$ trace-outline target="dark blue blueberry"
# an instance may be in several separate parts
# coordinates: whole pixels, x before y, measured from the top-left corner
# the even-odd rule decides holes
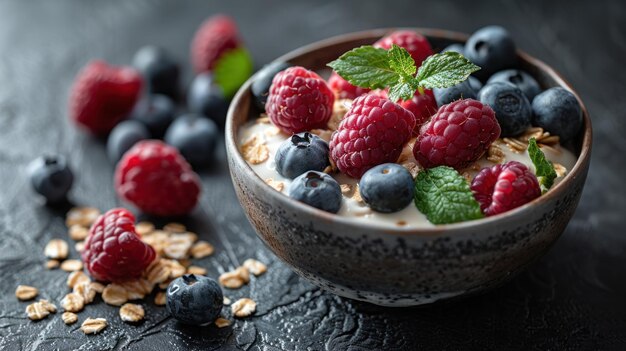
[[[529,74],[523,71],[515,69],[510,69],[506,70],[500,71],[492,75],[489,79],[487,83],[500,82],[507,82],[515,85],[525,94],[529,101],[532,101],[535,96],[541,92],[541,89],[537,81]]]
[[[109,135],[107,142],[107,154],[111,162],[115,164],[122,158],[123,154],[139,141],[151,138],[150,134],[145,125],[138,121],[132,120],[127,120],[116,125]]]
[[[282,143],[277,151],[275,156],[276,168],[279,174],[285,177],[292,179],[309,170],[316,171],[323,171],[329,164],[328,156],[329,150],[328,144],[321,138],[308,132],[304,132],[293,135]]]
[[[194,167],[201,167],[210,165],[214,158],[214,153],[219,133],[217,125],[211,120],[199,115],[189,114],[179,117],[173,122],[166,132],[164,140],[168,144],[176,147],[189,163]]]
[[[562,141],[567,141],[572,139],[577,135],[581,128],[583,123],[581,108],[575,96],[569,91],[561,87],[553,87],[541,93],[535,97],[532,103],[532,108],[534,116],[533,124],[542,128],[554,135],[558,135]]]
[[[341,207],[342,197],[340,186],[331,176],[325,173],[314,171],[308,171],[294,179],[289,188],[289,196],[294,199],[319,209],[333,213],[337,213]]]
[[[169,284],[166,295],[166,308],[172,317],[183,323],[191,325],[206,325],[212,323],[216,320],[222,309],[223,305],[223,293],[220,287],[216,281],[208,277],[194,274],[187,274],[176,279]]]
[[[456,52],[462,55],[464,55],[464,45],[462,44],[456,43],[448,46],[441,51],[442,53],[447,52]]]
[[[251,86],[251,91],[254,97],[255,102],[258,108],[264,111],[270,87],[273,79],[276,74],[281,71],[291,66],[290,64],[283,62],[274,62],[265,66],[260,70],[256,74],[253,82]]]
[[[452,102],[456,100],[469,98],[476,99],[476,94],[474,90],[467,79],[464,81],[451,87],[445,88],[434,88],[433,93],[438,106],[441,107],[441,106]]]
[[[137,103],[130,115],[130,119],[138,121],[144,124],[148,129],[152,138],[162,138],[165,132],[174,119],[176,112],[176,107],[173,101],[165,95],[156,94],[147,96]]]
[[[504,82],[487,83],[480,91],[477,98],[484,104],[489,105],[494,111],[499,124],[501,128],[501,137],[507,137],[516,136],[523,132],[531,126],[532,112],[531,105],[526,97],[518,87],[512,84]]]
[[[407,207],[413,201],[414,181],[410,173],[407,169],[400,165],[392,163],[387,163],[376,166],[365,172],[359,182],[359,189],[362,199],[375,211],[385,213],[390,213],[399,211]]]
[[[476,93],[478,93],[483,86],[483,85],[478,78],[471,76],[467,78],[469,84]]]
[[[60,202],[66,199],[68,193],[72,186],[74,177],[65,158],[59,155],[47,155],[34,160],[29,164],[28,169],[31,183],[35,191],[47,199],[47,201],[52,204]]]
[[[517,64],[516,49],[514,42],[507,30],[499,26],[487,26],[476,31],[467,41],[465,47],[465,56],[472,62],[481,67],[481,69],[473,74],[483,82],[494,73],[503,69],[513,67]]]
[[[206,116],[216,122],[218,125],[223,126],[225,121],[226,115],[228,108],[228,102],[225,98],[222,90],[215,82],[211,74],[207,72],[197,75],[194,79],[187,94],[187,102],[189,110],[194,113]]]
[[[155,94],[163,94],[175,99],[178,97],[179,89],[179,83],[180,69],[178,64],[167,51],[162,48],[154,46],[145,46],[136,53],[133,60],[133,66],[141,72],[146,82],[147,86],[149,92]]]

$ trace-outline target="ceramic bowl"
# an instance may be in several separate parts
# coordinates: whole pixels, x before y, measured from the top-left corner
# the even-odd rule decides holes
[[[274,190],[250,168],[240,153],[237,142],[239,130],[249,119],[258,117],[259,112],[254,106],[250,91],[251,77],[236,94],[229,109],[225,131],[227,152],[231,176],[238,198],[250,221],[265,244],[296,272],[313,283],[340,296],[386,306],[404,306],[421,305],[482,291],[499,285],[513,277],[546,252],[564,230],[577,207],[588,171],[592,141],[591,124],[587,111],[577,94],[584,116],[584,127],[572,144],[572,149],[579,156],[575,166],[564,179],[546,194],[523,206],[502,214],[479,220],[423,229],[397,228],[361,223],[356,219],[343,217],[325,212],[296,201]],[[326,64],[352,48],[372,43],[393,29],[379,29],[343,35],[302,47],[277,59],[316,70],[325,70]],[[543,87],[562,86],[572,91],[572,87],[548,65],[522,52],[518,52],[521,67],[533,75]],[[454,42],[465,42],[467,35],[439,30],[411,28],[427,36],[436,51]]]

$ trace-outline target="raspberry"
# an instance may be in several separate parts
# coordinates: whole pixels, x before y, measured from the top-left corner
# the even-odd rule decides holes
[[[465,99],[455,101],[447,105],[442,106],[428,124],[423,125],[413,149],[413,153],[416,159],[423,167],[428,168],[443,165],[449,166],[458,170],[465,168],[480,158],[488,148],[500,135],[500,127],[495,117],[495,113],[489,106],[472,99]]]
[[[413,133],[414,136],[418,134],[420,129],[437,111],[437,105],[431,90],[425,90],[423,95],[417,91],[411,100],[398,101],[397,103],[404,108],[413,113],[416,119],[416,124]],[[378,94],[383,97],[387,98],[387,91],[382,89]]]
[[[123,157],[118,164],[115,171],[115,188],[119,196],[135,205],[144,212],[160,216],[173,216],[186,214],[194,208],[198,200],[200,189],[199,177],[192,171],[191,167],[175,148],[156,140],[147,140],[135,144]]]
[[[142,79],[140,75],[135,69],[128,67],[120,67],[110,66],[105,61],[95,60],[87,64],[76,77],[70,92],[69,101],[69,116],[77,124],[82,126],[95,135],[106,135],[120,121],[128,116],[138,99],[141,91]]]
[[[354,99],[370,91],[370,89],[355,86],[350,83],[341,77],[340,75],[333,71],[328,81],[329,88],[336,94],[337,99]]]
[[[194,70],[198,73],[212,70],[220,57],[226,52],[239,47],[241,43],[236,25],[230,17],[223,15],[216,15],[206,20],[196,32],[191,45],[191,57]]]
[[[432,49],[426,37],[415,32],[407,30],[402,30],[393,32],[377,41],[373,46],[375,47],[382,48],[387,50],[391,48],[393,44],[395,44],[406,49],[414,60],[417,67],[419,67],[424,60],[433,53]]]
[[[527,203],[541,195],[540,187],[536,176],[523,164],[515,161],[511,161],[504,164],[498,164],[489,168],[483,168],[472,181],[471,188],[475,198],[479,202],[481,209],[485,215],[490,216],[504,212],[520,206]]]
[[[106,282],[115,282],[140,278],[144,269],[157,257],[154,249],[149,245],[142,242],[140,237],[135,231],[135,218],[127,209],[117,208],[108,211],[99,217],[91,227],[81,255],[88,271],[95,279]]]
[[[395,162],[398,158],[404,145],[410,138],[415,125],[415,118],[411,112],[392,102],[375,94],[367,94],[354,100],[350,109],[342,120],[337,130],[333,134],[329,145],[331,158],[340,171],[354,178],[360,178],[368,169],[383,163]]]
[[[297,133],[318,128],[325,128],[333,110],[334,95],[324,80],[317,74],[302,67],[296,66],[277,73],[273,80],[266,105],[266,111],[272,122],[283,131],[289,134]]]

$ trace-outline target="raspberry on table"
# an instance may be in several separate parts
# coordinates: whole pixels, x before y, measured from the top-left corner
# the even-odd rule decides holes
[[[483,168],[472,181],[471,188],[475,198],[479,202],[481,209],[486,216],[496,215],[520,206],[527,203],[540,196],[541,192],[537,178],[531,170],[523,164],[515,161],[511,161],[504,164],[498,164],[491,167]]]
[[[107,135],[117,123],[128,116],[139,98],[142,86],[142,77],[134,68],[122,66],[120,67],[112,66],[101,60],[94,60],[87,64],[78,74],[72,86],[69,97],[69,116],[77,124],[83,127],[95,135]]]
[[[358,87],[353,85],[347,81],[334,71],[333,71],[331,75],[328,80],[328,84],[330,88],[336,95],[337,99],[354,99],[370,91],[370,89],[366,88]]]
[[[135,279],[141,277],[143,270],[157,257],[154,249],[149,245],[142,242],[140,237],[135,231],[135,217],[127,209],[117,208],[108,211],[97,219],[92,226],[85,242],[84,249],[81,254],[87,269],[92,277],[98,280],[106,282],[115,282]]]
[[[241,44],[236,24],[230,17],[223,15],[216,15],[206,20],[196,32],[191,45],[191,57],[194,70],[198,73],[212,70],[220,57],[226,52],[239,47]]]
[[[383,163],[395,162],[398,158],[404,145],[410,138],[415,125],[415,116],[399,105],[375,94],[369,94],[356,98],[337,129],[333,134],[329,145],[331,158],[341,172],[355,178],[360,178],[368,169]]]
[[[135,144],[123,157],[118,164],[115,171],[115,188],[118,195],[123,199],[133,204],[146,213],[161,216],[174,216],[183,215],[191,211],[196,206],[201,188],[199,178],[188,163],[175,148],[157,140],[147,140]]]
[[[377,41],[373,46],[378,48],[382,48],[387,50],[391,48],[393,44],[395,44],[406,49],[412,57],[414,59],[416,67],[419,67],[424,60],[429,56],[433,54],[433,51],[426,37],[413,31],[407,30],[401,30],[399,31],[395,31]]]
[[[472,99],[465,99],[455,101],[441,107],[429,123],[423,126],[413,148],[413,153],[417,161],[425,168],[430,168],[443,165],[459,170],[468,166],[480,158],[489,147],[500,135],[500,127],[495,117],[495,113],[488,105],[484,105],[480,102]]]
[[[271,85],[266,105],[266,112],[273,123],[285,133],[293,134],[314,129],[324,129],[332,114],[334,101],[334,94],[323,79],[316,73],[299,66],[288,68],[276,74]]]

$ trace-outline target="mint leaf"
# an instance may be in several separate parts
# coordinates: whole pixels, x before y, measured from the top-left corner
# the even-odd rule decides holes
[[[404,100],[409,100],[414,96],[416,89],[415,85],[416,81],[411,76],[409,82],[399,82],[393,85],[389,88],[388,95],[389,100],[393,101]]]
[[[529,141],[528,152],[531,159],[535,167],[535,173],[539,181],[540,186],[543,194],[553,185],[554,181],[557,176],[556,172],[552,163],[545,158],[545,155],[538,146],[535,138],[530,138]]]
[[[452,168],[445,166],[440,166],[433,168],[424,170],[419,172],[415,181],[415,186],[414,201],[417,208],[427,216],[428,220],[434,224],[445,224],[458,222],[482,218],[483,216],[479,204],[475,199],[465,178]]]
[[[471,73],[479,70],[480,68],[472,63],[461,54],[454,52],[444,52],[446,53],[434,54],[425,59],[418,71],[416,79],[419,81],[419,86],[429,89],[436,88],[446,88],[457,84],[467,79]]]
[[[388,54],[386,50],[368,45],[356,48],[349,51],[340,56],[337,60],[331,62],[327,65],[332,68],[342,77],[352,84],[356,86],[373,89],[383,89],[398,82],[399,78],[398,73],[390,66]]]
[[[220,57],[214,68],[214,78],[218,86],[220,86],[225,96],[229,98],[233,96],[239,88],[250,76],[253,70],[253,65],[252,60],[248,51],[242,48],[238,48],[226,52]]]
[[[401,75],[414,76],[416,72],[416,67],[415,62],[406,49],[399,46],[395,44],[393,44],[391,49],[387,50],[388,60],[389,64],[392,69]]]

